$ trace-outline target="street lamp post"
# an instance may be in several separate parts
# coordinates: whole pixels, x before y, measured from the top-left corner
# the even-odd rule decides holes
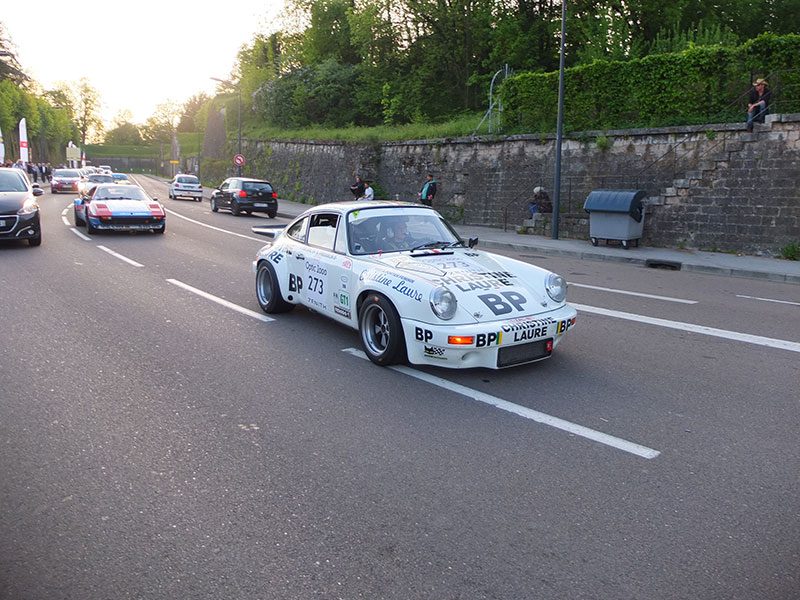
[[[237,106],[238,138],[238,154],[242,155],[242,132],[241,109],[241,90],[240,83],[235,84],[231,81],[213,77],[209,78],[213,80],[236,88],[237,92]],[[237,164],[237,176],[242,176],[242,166]]]

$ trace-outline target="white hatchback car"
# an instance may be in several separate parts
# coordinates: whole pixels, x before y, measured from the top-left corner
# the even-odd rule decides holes
[[[185,174],[178,174],[171,180],[169,188],[169,199],[175,199],[182,197],[189,198],[199,202],[203,200],[203,191],[202,186],[199,180],[195,175]]]

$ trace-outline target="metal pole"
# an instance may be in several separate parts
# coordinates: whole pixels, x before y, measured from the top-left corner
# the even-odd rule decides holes
[[[553,210],[552,231],[552,239],[558,239],[559,231],[560,195],[561,181],[561,155],[563,120],[564,94],[564,78],[565,44],[566,4],[567,0],[562,0],[562,6],[560,52],[559,75],[558,110],[556,138]]]
[[[241,110],[241,83],[237,84],[238,102],[238,152],[241,156],[242,152],[242,133]],[[240,178],[242,175],[242,168],[239,164],[237,167],[237,174]]]

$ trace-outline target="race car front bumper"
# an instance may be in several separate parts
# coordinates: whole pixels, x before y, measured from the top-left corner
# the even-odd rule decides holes
[[[409,363],[452,368],[476,368],[499,369],[537,361],[549,358],[566,333],[576,322],[577,311],[568,304],[559,309],[540,315],[474,324],[449,326],[445,324],[431,324],[402,318]]]

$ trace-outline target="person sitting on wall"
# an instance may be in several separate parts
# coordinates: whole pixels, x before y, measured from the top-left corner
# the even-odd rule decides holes
[[[749,99],[747,117],[747,131],[753,131],[753,122],[765,123],[765,117],[768,112],[771,97],[771,93],[768,87],[768,82],[762,78],[758,78],[753,84],[753,88],[750,92]]]
[[[533,197],[529,202],[528,207],[530,218],[535,219],[537,214],[548,213],[552,213],[552,204],[548,195],[544,187],[540,186],[536,186],[533,191]]]

